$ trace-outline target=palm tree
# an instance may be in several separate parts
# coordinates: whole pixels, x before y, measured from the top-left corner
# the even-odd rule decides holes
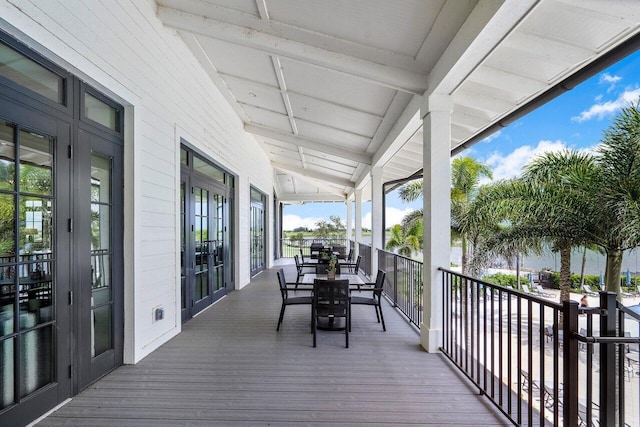
[[[411,257],[414,251],[417,252],[420,250],[420,241],[419,234],[422,234],[422,227],[416,226],[408,230],[396,223],[391,229],[391,237],[384,248],[391,251],[397,249],[397,253],[406,257]]]
[[[594,224],[593,242],[602,247],[606,253],[605,285],[607,290],[620,294],[620,282],[623,251],[640,245],[640,223],[638,219],[640,215],[640,113],[637,102],[624,108],[618,113],[610,127],[604,132],[602,143],[598,148],[600,173],[594,183],[596,187],[591,189],[598,199],[596,207],[597,219]]]
[[[462,269],[463,273],[467,272],[466,268],[468,255],[468,250],[467,237],[461,230],[460,223],[461,219],[467,212],[470,204],[478,190],[479,184],[482,177],[492,178],[492,172],[487,166],[470,157],[458,157],[452,160],[451,169],[451,222],[452,233],[454,237],[459,237],[461,241],[462,251]],[[404,201],[409,202],[414,201],[421,197],[423,192],[423,180],[416,180],[402,186],[399,192],[399,197]],[[410,214],[403,219],[403,225],[407,227],[422,219],[423,215],[422,209]]]
[[[561,301],[568,301],[570,297],[571,276],[570,265],[572,248],[585,245],[589,243],[588,231],[592,224],[593,217],[589,214],[589,200],[581,189],[575,189],[567,183],[577,177],[591,177],[597,174],[597,165],[592,155],[575,151],[565,151],[558,153],[546,153],[526,166],[523,179],[532,189],[529,209],[531,213],[530,220],[538,223],[543,228],[539,229],[540,237],[547,239],[553,250],[560,253],[560,277]]]

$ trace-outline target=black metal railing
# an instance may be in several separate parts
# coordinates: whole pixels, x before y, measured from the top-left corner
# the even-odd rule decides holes
[[[600,296],[599,307],[582,309],[573,301],[560,304],[545,297],[526,294],[441,268],[443,276],[443,353],[516,425],[550,425],[638,425],[638,378],[631,363],[639,358],[631,346],[640,344],[637,327],[640,317],[618,302],[615,294],[602,292]],[[625,326],[635,328],[631,333]]]
[[[371,268],[372,267],[371,258],[372,249],[371,245],[367,245],[362,243],[358,243],[358,253],[361,257],[360,269],[363,273],[369,277],[372,277],[372,273]]]
[[[305,256],[311,256],[311,245],[314,243],[321,243],[324,247],[333,246],[344,246],[348,254],[350,246],[350,240],[343,238],[333,238],[329,239],[321,238],[287,239],[283,238],[281,241],[281,252],[283,258],[292,258],[296,255],[300,255],[300,250],[302,250]]]
[[[414,324],[419,327],[422,321],[423,305],[423,263],[394,253],[378,250],[378,268],[386,271],[386,279],[384,288],[384,292],[388,299]]]

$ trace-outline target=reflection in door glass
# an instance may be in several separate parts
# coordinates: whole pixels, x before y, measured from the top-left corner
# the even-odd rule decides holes
[[[111,165],[112,159],[93,153],[91,161],[91,296],[91,356],[97,356],[113,347],[112,340],[112,308],[113,310],[111,271],[112,252],[111,243],[111,211],[112,207],[111,200]]]
[[[52,225],[53,211],[53,138],[17,128],[15,125],[0,122],[0,387],[0,409],[12,405],[18,397],[27,396],[52,382],[55,363],[53,349],[54,314],[53,309],[54,284],[53,279],[54,260],[52,243],[55,237]],[[16,166],[16,152],[18,157]]]
[[[194,230],[195,252],[195,301],[199,300],[209,296],[209,222],[209,191],[196,187],[194,188],[195,198],[195,225]]]

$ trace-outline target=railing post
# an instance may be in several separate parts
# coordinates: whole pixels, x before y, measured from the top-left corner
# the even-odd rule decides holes
[[[563,327],[563,382],[564,386],[563,401],[563,423],[565,427],[576,426],[578,419],[578,341],[576,336],[578,332],[578,304],[574,301],[564,301],[562,313]]]
[[[394,261],[394,282],[393,280],[394,286],[394,295],[393,299],[394,303],[394,307],[397,307],[398,295],[398,279],[397,272],[398,274],[397,262],[398,258],[399,257],[395,256],[393,257]]]
[[[612,343],[600,343],[600,425],[614,426],[616,421],[616,397],[617,393],[616,384],[616,345]],[[616,293],[610,292],[600,292],[600,306],[603,311],[600,317],[600,335],[604,337],[616,336]]]

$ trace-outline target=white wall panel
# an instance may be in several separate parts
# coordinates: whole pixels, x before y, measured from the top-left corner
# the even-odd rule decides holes
[[[135,363],[180,331],[179,272],[179,174],[179,139],[182,135],[194,146],[238,176],[236,187],[237,203],[236,222],[236,287],[241,288],[249,282],[249,182],[271,195],[273,173],[269,160],[258,143],[243,130],[243,123],[216,88],[176,32],[165,28],[155,16],[155,3],[149,0],[0,0],[0,17],[7,22],[3,27],[56,62],[123,103],[135,116],[125,122],[136,125],[127,143],[135,146],[125,150],[126,183],[125,230],[133,235],[125,235],[127,274],[125,286],[126,303],[125,362]],[[163,321],[153,323],[151,313],[155,305],[162,305],[167,313]]]

